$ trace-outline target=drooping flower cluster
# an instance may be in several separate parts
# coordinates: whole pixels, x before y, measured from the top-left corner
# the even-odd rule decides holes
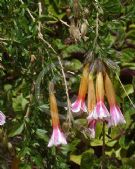
[[[67,142],[63,132],[61,131],[59,118],[57,105],[56,98],[54,94],[53,83],[50,82],[49,87],[49,91],[50,105],[50,109],[52,121],[53,132],[52,133],[51,139],[49,140],[48,147],[57,146],[61,145],[62,144],[67,144]]]
[[[103,77],[102,72],[98,72],[100,73],[97,73],[96,84],[96,98],[97,102],[95,107],[92,112],[89,112],[90,114],[88,118],[90,120],[94,119],[95,120],[107,120],[110,116],[110,115],[104,103],[104,88]]]
[[[95,90],[94,83],[94,77],[93,79],[94,74],[89,68],[88,63],[84,68],[77,99],[72,105],[71,110],[72,108],[72,112],[78,112],[81,110],[85,112],[87,111],[89,114],[87,120],[88,118],[88,129],[90,133],[91,138],[93,138],[95,137],[95,133],[96,123],[102,121],[104,121],[108,123],[108,127],[117,126],[118,124],[122,124],[126,123],[126,122],[122,113],[116,101],[116,98],[114,88],[112,83],[107,73],[103,68],[99,66],[96,71],[96,88]],[[110,113],[104,103],[105,94],[110,107]],[[86,93],[88,96],[87,103],[87,107],[86,109],[85,103]],[[88,90],[88,95],[87,93]],[[85,110],[84,108],[85,106]]]
[[[78,96],[76,100],[71,106],[71,110],[76,114],[81,114],[78,112],[87,112],[88,114],[87,121],[88,119],[88,129],[91,138],[95,138],[96,124],[99,122],[104,122],[108,124],[108,127],[111,127],[126,123],[125,119],[117,103],[116,98],[115,91],[109,75],[108,75],[103,63],[99,59],[99,63],[97,62],[98,67],[97,65],[94,69],[88,64],[85,65],[83,71],[79,88]],[[48,144],[48,147],[61,145],[62,144],[67,144],[67,142],[63,132],[62,131],[60,127],[60,123],[59,118],[57,105],[56,98],[54,94],[53,84],[51,82],[49,86],[50,108],[51,116],[52,120],[52,124],[53,130],[51,138]],[[87,96],[87,107],[85,103],[85,102]],[[106,99],[108,103],[106,108]],[[110,108],[109,112],[107,107],[111,107]]]

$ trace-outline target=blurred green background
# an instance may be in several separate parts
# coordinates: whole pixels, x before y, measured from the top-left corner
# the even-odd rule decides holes
[[[1,0],[0,3],[0,109],[6,116],[6,124],[0,128],[0,169],[6,169],[10,168],[15,169],[95,169],[103,168],[110,169],[120,168],[121,169],[135,169],[135,109],[128,99],[127,93],[133,102],[135,101],[135,0],[79,0],[33,0]],[[61,58],[66,76],[70,99],[77,95],[83,64],[86,60],[86,52],[93,51],[95,58],[100,57],[104,59],[110,59],[116,62],[120,68],[117,72],[127,92],[126,95],[116,76],[116,70],[110,69],[118,100],[126,120],[126,125],[120,126],[110,129],[106,128],[106,156],[102,158],[102,124],[98,124],[96,131],[96,138],[91,140],[87,132],[87,122],[85,116],[75,118],[72,129],[68,130],[68,125],[65,121],[65,119],[61,119],[62,128],[67,135],[68,145],[56,148],[47,148],[48,141],[51,135],[52,129],[50,119],[48,93],[48,82],[53,79],[55,80],[56,97],[60,103],[63,102],[63,106],[59,105],[59,113],[66,118],[67,111],[63,108],[66,106],[66,94],[61,69],[58,60],[58,56]],[[87,28],[85,36],[80,37],[78,33],[78,28],[84,23]],[[97,13],[98,15],[98,35],[96,31],[97,23]],[[73,27],[73,18],[77,27]],[[95,47],[92,46],[95,41]],[[104,161],[104,166],[101,162]]]

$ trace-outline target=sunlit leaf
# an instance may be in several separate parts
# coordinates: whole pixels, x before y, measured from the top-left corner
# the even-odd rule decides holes
[[[70,155],[70,161],[72,161],[77,164],[80,165],[81,161],[81,155]]]

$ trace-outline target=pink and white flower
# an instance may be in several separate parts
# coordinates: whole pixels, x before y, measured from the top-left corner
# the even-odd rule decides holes
[[[108,125],[109,127],[113,126],[117,126],[119,124],[125,124],[126,122],[124,117],[118,105],[114,105],[110,107],[110,111],[111,117],[108,121]]]
[[[97,102],[95,110],[95,117],[97,117],[97,119],[102,120],[108,120],[110,117],[109,111],[107,109],[103,101],[98,101],[100,102]]]
[[[94,117],[96,117],[96,119],[103,120],[109,120],[107,119],[111,116],[110,115],[104,103],[104,85],[103,76],[102,72],[98,72],[97,74],[96,83],[96,98],[97,100],[96,107],[94,112],[94,114],[95,112]]]
[[[65,145],[67,144],[67,142],[63,132],[61,131],[59,127],[55,127],[54,126],[53,131],[50,141],[49,139],[48,147],[57,146],[62,144]]]
[[[75,113],[80,111],[81,109],[83,112],[87,112],[87,109],[85,103],[85,97],[87,92],[88,84],[88,78],[89,70],[89,66],[88,64],[84,67],[83,72],[83,74],[81,80],[79,90],[77,99],[71,106],[71,108],[72,112],[76,112]]]
[[[89,115],[87,119],[90,121],[91,119],[91,121],[94,120],[108,120],[110,118],[110,114],[107,109],[103,102],[101,101],[97,103],[96,106],[93,111],[89,113]]]
[[[89,73],[88,89],[88,108],[89,116],[87,117],[88,123],[88,129],[90,136],[90,138],[95,138],[95,131],[97,120],[98,119],[97,114],[95,110],[96,101],[95,92],[93,77],[93,74],[91,73]]]
[[[0,124],[1,126],[5,124],[6,117],[0,110]]]
[[[89,116],[87,118],[88,122],[92,121],[93,120],[98,120],[98,115],[96,111],[96,107],[95,107],[92,112],[89,112]]]
[[[85,102],[83,98],[79,98],[78,96],[78,98],[73,104],[72,102],[71,108],[72,112],[76,112],[75,113],[80,111],[81,109],[83,112],[87,112],[87,108],[85,104]]]
[[[56,98],[54,92],[54,87],[52,82],[50,82],[49,85],[49,91],[50,105],[50,109],[52,121],[52,125],[53,129],[52,135],[49,141],[48,146],[48,147],[57,146],[63,144],[67,144],[67,142],[65,137],[63,133],[60,128],[60,123],[57,104]]]
[[[110,127],[113,126],[117,126],[118,124],[122,124],[126,123],[125,119],[118,105],[117,106],[115,91],[112,83],[110,78],[109,77],[107,73],[106,72],[105,79],[105,86],[106,96],[110,106],[110,111],[111,117],[108,122],[108,126]]]

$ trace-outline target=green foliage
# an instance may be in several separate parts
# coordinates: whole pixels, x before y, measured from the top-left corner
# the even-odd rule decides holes
[[[59,0],[41,0],[37,1],[23,0],[1,0],[0,3],[0,93],[0,109],[6,116],[6,124],[0,130],[0,168],[4,169],[8,169],[12,162],[14,157],[18,157],[20,160],[19,169],[34,169],[34,167],[40,169],[65,169],[74,168],[75,163],[81,169],[95,169],[102,168],[113,169],[117,168],[124,169],[135,169],[135,156],[134,152],[135,148],[135,111],[126,95],[129,95],[132,100],[135,100],[135,55],[135,4],[134,0],[90,0],[80,0],[78,6],[80,14],[76,16],[73,1]],[[116,91],[117,98],[127,122],[125,125],[110,129],[106,126],[105,131],[106,147],[105,145],[106,152],[105,157],[102,157],[102,147],[103,141],[102,123],[99,123],[96,128],[96,138],[91,140],[87,128],[87,124],[86,115],[80,117],[76,117],[71,131],[63,127],[65,118],[67,113],[64,107],[66,107],[66,95],[60,66],[58,62],[58,56],[61,58],[64,68],[68,86],[70,97],[77,94],[80,80],[80,73],[88,51],[93,51],[95,58],[99,57],[105,59],[109,58],[117,62],[121,69],[126,68],[129,74],[124,74],[125,79],[124,86],[127,92],[126,94],[114,74],[116,69],[110,69]],[[53,79],[55,82],[56,95],[61,119],[61,125],[67,136],[69,144],[65,146],[56,148],[48,148],[47,146],[52,131],[49,108],[48,89],[48,82]],[[78,25],[82,25],[85,19],[89,22],[86,37],[79,40],[74,39],[69,32],[72,17],[78,21]],[[98,26],[99,31],[95,46],[93,46],[96,35],[96,18],[97,12],[99,21]],[[69,9],[70,18],[67,13]],[[131,80],[127,81],[130,75]],[[114,67],[111,63],[110,68]]]

